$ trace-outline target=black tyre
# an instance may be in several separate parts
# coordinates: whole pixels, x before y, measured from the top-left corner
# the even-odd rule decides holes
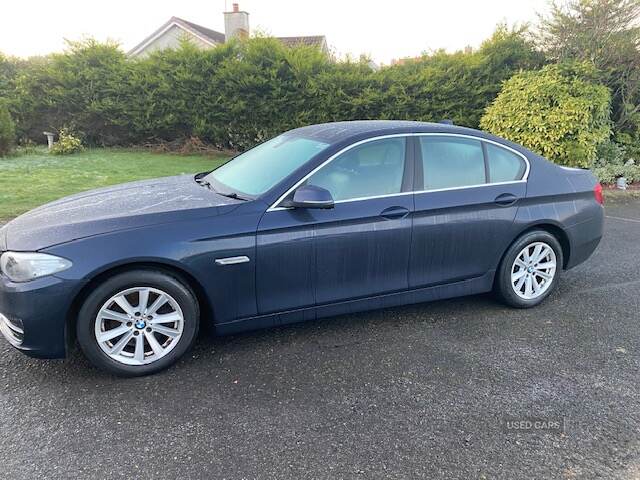
[[[528,308],[538,305],[548,297],[556,286],[563,264],[563,254],[561,246],[555,236],[543,230],[534,230],[524,234],[515,241],[506,252],[501,262],[496,276],[495,289],[502,301],[511,306],[518,308]]]
[[[195,296],[189,287],[174,276],[156,270],[135,270],[116,275],[104,281],[88,296],[79,312],[76,329],[79,343],[87,358],[98,368],[120,376],[139,376],[152,374],[171,366],[193,345],[199,329],[199,307]]]

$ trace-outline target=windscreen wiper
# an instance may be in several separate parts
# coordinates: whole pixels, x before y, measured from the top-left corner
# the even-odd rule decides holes
[[[195,182],[202,186],[205,186],[213,190],[213,188],[211,184],[206,180],[205,179],[204,175],[200,176],[202,174],[199,174],[194,177]]]
[[[217,194],[226,197],[239,200],[245,201],[249,201],[251,199],[243,197],[239,195],[235,192],[223,193],[218,191],[214,189],[211,183],[204,179],[204,177],[200,177],[196,176],[195,180],[199,185],[204,186],[208,188]]]
[[[230,198],[239,200],[248,201],[249,199],[238,195],[238,194],[234,192],[226,193],[225,193],[215,192],[219,195]]]

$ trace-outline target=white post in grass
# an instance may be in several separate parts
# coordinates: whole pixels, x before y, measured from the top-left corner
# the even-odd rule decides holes
[[[54,139],[55,133],[49,132],[43,132],[43,133],[47,138],[48,145],[48,149],[50,149],[52,148],[54,143]]]

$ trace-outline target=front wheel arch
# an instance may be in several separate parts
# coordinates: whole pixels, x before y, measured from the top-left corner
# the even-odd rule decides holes
[[[76,333],[76,323],[80,309],[90,293],[94,290],[96,286],[114,276],[131,270],[149,270],[158,271],[174,277],[190,289],[196,299],[199,306],[201,319],[201,327],[213,325],[215,316],[213,308],[203,287],[192,275],[182,269],[169,264],[157,262],[130,262],[132,263],[121,264],[100,272],[89,280],[76,295],[67,315],[65,328],[66,332],[66,349],[67,353],[73,350],[77,344]]]
[[[135,269],[125,271],[100,283],[89,295],[80,309],[76,326],[77,340],[85,357],[97,368],[118,376],[130,377],[154,374],[172,366],[190,350],[197,338],[200,323],[199,305],[191,289],[177,277],[156,269]]]

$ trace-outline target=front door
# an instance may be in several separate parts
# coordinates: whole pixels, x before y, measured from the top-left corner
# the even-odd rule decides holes
[[[408,289],[408,267],[411,239],[411,221],[410,214],[413,209],[413,201],[410,195],[338,203],[333,210],[317,211],[315,230],[316,278],[316,301],[318,305],[404,290]]]
[[[412,160],[405,137],[394,136],[360,143],[336,156],[302,183],[323,187],[330,191],[335,201],[335,207],[331,209],[274,209],[265,214],[258,228],[257,251],[257,284],[258,310],[262,314],[336,302],[408,289],[408,267],[411,244],[411,215],[413,211],[413,197],[410,193],[413,181]]]

